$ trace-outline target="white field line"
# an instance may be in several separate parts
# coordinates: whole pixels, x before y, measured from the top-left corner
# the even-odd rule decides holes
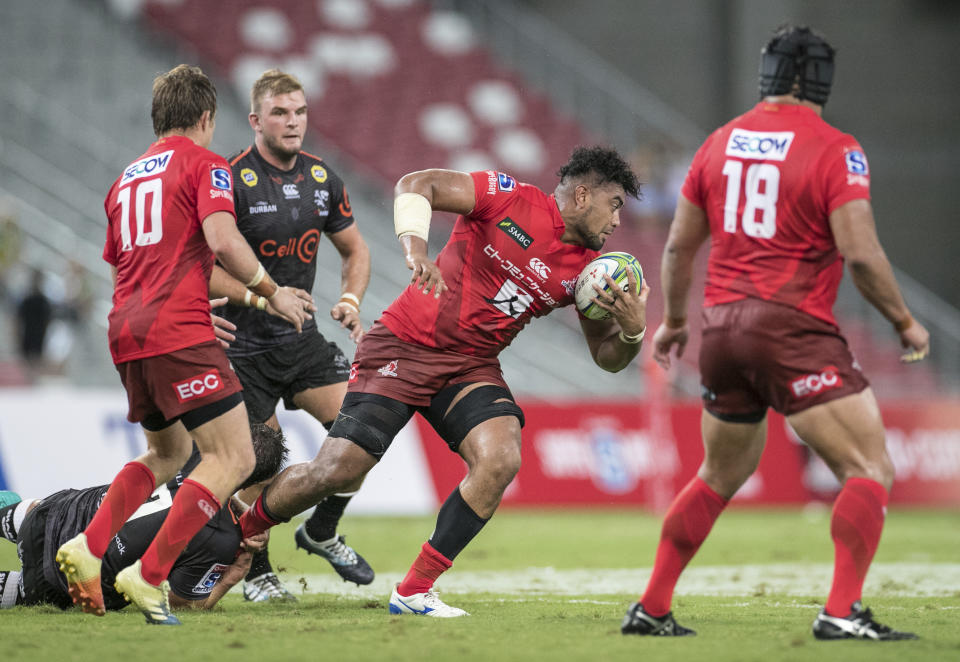
[[[460,571],[455,568],[441,577],[436,586],[438,591],[446,593],[489,593],[501,596],[557,596],[638,595],[644,588],[650,573],[650,568],[626,569],[566,569],[533,567],[520,570],[498,571]],[[829,591],[833,564],[765,564],[760,565],[689,567],[681,577],[676,590],[678,595],[743,596],[783,595],[822,598]],[[944,563],[876,563],[871,568],[864,587],[865,600],[872,596],[900,597],[913,596],[960,596],[960,564]],[[378,574],[372,585],[359,587],[344,582],[331,571],[327,573],[302,576],[294,573],[283,573],[282,578],[293,593],[318,593],[379,599],[389,596],[394,584],[403,577],[398,574]]]

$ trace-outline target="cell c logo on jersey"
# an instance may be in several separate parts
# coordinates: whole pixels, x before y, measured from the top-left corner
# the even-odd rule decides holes
[[[249,187],[255,187],[258,183],[258,177],[255,171],[249,168],[243,168],[240,173],[240,177],[243,182]]]
[[[282,244],[272,239],[263,241],[259,246],[259,251],[262,256],[283,258],[290,256],[295,256],[303,262],[309,264],[316,255],[320,238],[320,231],[315,228],[311,228],[298,238],[292,237]]]
[[[831,365],[825,367],[818,373],[809,374],[795,380],[790,383],[790,387],[795,396],[799,398],[811,396],[819,393],[825,390],[842,387],[843,383],[839,375],[836,367]]]
[[[312,176],[317,183],[324,183],[327,179],[328,175],[326,170],[321,166],[315,165],[312,166],[310,171]]]
[[[218,370],[213,369],[206,372],[181,382],[176,383],[172,385],[181,403],[189,400],[205,396],[223,389],[224,385]]]

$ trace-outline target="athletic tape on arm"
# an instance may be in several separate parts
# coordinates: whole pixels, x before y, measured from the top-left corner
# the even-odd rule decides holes
[[[395,198],[394,205],[394,213],[395,231],[398,238],[408,234],[416,235],[427,242],[432,211],[429,201],[421,194],[409,193],[402,193]]]

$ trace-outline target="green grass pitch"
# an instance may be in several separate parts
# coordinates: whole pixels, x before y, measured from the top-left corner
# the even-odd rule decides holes
[[[323,561],[293,548],[293,523],[275,529],[270,555],[284,580],[300,597],[296,604],[249,604],[234,590],[215,611],[181,613],[183,628],[147,627],[138,612],[129,609],[100,618],[52,608],[20,608],[0,613],[0,644],[5,662],[74,660],[146,662],[150,660],[296,660],[352,662],[367,660],[497,660],[790,661],[960,660],[960,514],[948,511],[892,510],[865,591],[865,600],[883,623],[919,633],[921,640],[909,642],[817,642],[810,633],[810,624],[826,596],[832,553],[828,509],[757,510],[732,508],[726,512],[680,582],[673,607],[680,623],[698,630],[696,638],[660,639],[621,636],[618,626],[625,610],[642,589],[653,560],[660,518],[631,510],[547,511],[505,511],[498,514],[437,584],[443,599],[472,613],[468,618],[446,620],[389,616],[385,606],[391,585],[401,577],[433,527],[434,517],[347,517],[340,529],[379,573],[371,588],[342,584]],[[14,545],[1,542],[0,569],[15,566]]]

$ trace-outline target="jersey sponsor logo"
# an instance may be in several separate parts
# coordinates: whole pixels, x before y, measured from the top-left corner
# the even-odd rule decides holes
[[[318,183],[323,183],[327,180],[328,176],[327,171],[322,166],[318,165],[311,166],[310,172],[314,180]]]
[[[541,259],[535,257],[530,260],[527,268],[535,274],[542,280],[547,280],[550,274],[551,270]]]
[[[865,155],[862,151],[856,150],[848,150],[844,156],[847,169],[851,174],[865,176],[869,175],[869,169],[867,160]]]
[[[795,136],[794,132],[759,132],[736,128],[731,133],[726,148],[726,155],[739,158],[784,161]]]
[[[222,577],[228,566],[220,563],[215,563],[210,568],[193,588],[192,593],[198,595],[205,595],[209,594]]]
[[[503,173],[497,173],[497,187],[502,192],[513,192],[516,187],[516,182],[514,178]]]
[[[794,395],[799,398],[815,395],[825,390],[838,388],[843,385],[842,379],[839,375],[836,366],[825,366],[819,373],[812,373],[794,380],[790,382],[790,387]]]
[[[314,190],[314,201],[317,208],[317,216],[329,216],[329,199],[330,195],[328,190]]]
[[[296,185],[288,183],[282,186],[282,190],[286,199],[299,199],[300,195],[299,191]]]
[[[229,190],[209,189],[209,195],[210,199],[223,198],[232,200],[233,196],[232,192]]]
[[[221,390],[225,387],[219,372],[216,368],[210,370],[183,381],[172,384],[180,403],[193,399],[206,396]]]
[[[353,363],[350,367],[349,375],[348,379],[348,383],[353,383],[357,381],[359,373],[359,368],[358,363]]]
[[[216,167],[211,169],[210,174],[212,186],[216,189],[227,191],[232,191],[232,182],[230,170],[223,168]]]
[[[504,232],[514,241],[525,250],[529,247],[534,240],[529,234],[518,225],[510,217],[506,217],[497,223],[497,228]]]
[[[569,297],[574,295],[577,278],[567,280],[561,280],[561,285]]]
[[[502,269],[512,277],[519,281],[532,292],[536,293],[543,302],[552,307],[556,307],[559,304],[537,279],[529,271],[525,271],[519,266],[515,264],[508,258],[504,256],[489,243],[484,248],[484,254],[500,265]]]
[[[134,180],[162,173],[167,169],[174,150],[169,150],[163,153],[143,158],[129,165],[125,170],[120,182],[120,187]]]
[[[385,377],[389,376],[393,377],[397,377],[398,364],[398,360],[393,360],[388,363],[377,370],[380,375]]]
[[[249,213],[252,215],[264,213],[277,213],[277,204],[270,204],[261,201],[256,204],[249,207]]]
[[[868,177],[863,175],[857,175],[848,173],[846,177],[847,185],[850,186],[854,186],[869,187],[870,181]]]
[[[316,255],[320,238],[320,231],[312,227],[299,237],[291,237],[282,244],[272,239],[264,240],[259,246],[260,255],[267,257],[275,257],[282,258],[290,256],[295,256],[303,262],[309,264]]]
[[[258,177],[257,173],[253,170],[249,168],[243,168],[240,172],[240,176],[242,181],[249,187],[255,187],[258,183]]]
[[[526,312],[534,300],[533,296],[513,281],[508,278],[503,284],[494,297],[490,298],[484,297],[485,301],[508,316],[516,319]]]

